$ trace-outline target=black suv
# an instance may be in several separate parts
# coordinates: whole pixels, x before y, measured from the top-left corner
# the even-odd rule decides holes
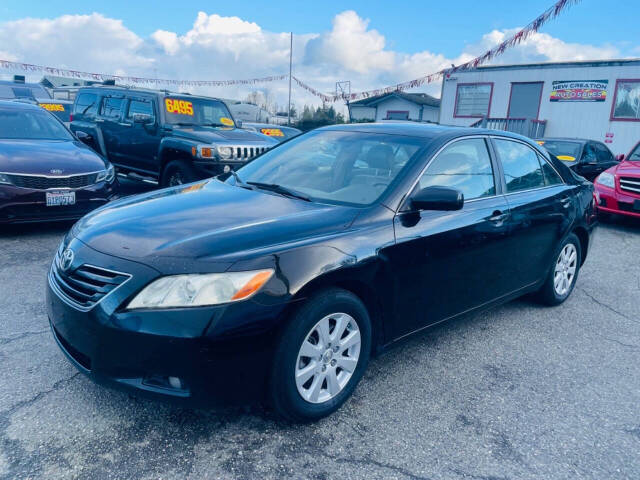
[[[137,89],[114,86],[92,86],[79,90],[73,107],[71,129],[84,141],[110,160],[120,172],[139,179],[150,179],[158,182],[161,186],[171,186],[221,174],[239,166],[278,143],[264,135],[238,128],[228,108],[222,101],[212,98],[145,89]]]

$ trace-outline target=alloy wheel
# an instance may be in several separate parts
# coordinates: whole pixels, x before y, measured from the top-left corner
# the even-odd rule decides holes
[[[177,171],[170,175],[169,182],[168,182],[170,187],[175,186],[182,185],[184,182],[181,173]]]
[[[554,273],[554,289],[557,295],[562,297],[569,291],[574,280],[577,267],[577,248],[571,243],[567,243],[562,249],[556,262]]]
[[[361,347],[361,337],[359,328],[354,318],[347,313],[334,313],[324,317],[310,330],[302,343],[298,353],[295,369],[295,378],[297,389],[302,398],[311,403],[322,403],[332,399],[342,391],[351,378],[357,366]]]

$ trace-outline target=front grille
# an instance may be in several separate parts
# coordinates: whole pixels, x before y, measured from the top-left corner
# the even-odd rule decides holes
[[[232,153],[232,157],[223,159],[223,160],[234,161],[245,161],[250,159],[258,155],[263,153],[269,149],[269,147],[263,146],[230,146]]]
[[[113,271],[90,265],[84,264],[72,271],[63,271],[59,265],[59,258],[57,254],[49,275],[52,286],[62,298],[76,308],[85,311],[90,309],[110,293],[128,280],[131,276],[125,273]]]
[[[640,177],[620,177],[620,189],[626,192],[630,192],[637,195],[640,194]]]
[[[14,174],[6,174],[11,184],[17,187],[42,190],[58,188],[81,188],[96,183],[97,173],[85,174],[61,177],[51,176],[22,175]]]

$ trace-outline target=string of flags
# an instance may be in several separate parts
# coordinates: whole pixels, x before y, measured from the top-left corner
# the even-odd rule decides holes
[[[535,33],[545,24],[558,16],[571,5],[578,3],[582,0],[557,0],[556,3],[519,31],[493,48],[465,63],[398,84],[377,89],[348,94],[326,94],[319,91],[292,75],[291,78],[298,86],[327,103],[332,103],[340,100],[347,101],[354,101],[394,92],[411,89],[440,80],[447,75],[460,71],[473,69],[501,55],[507,50],[521,43]],[[0,59],[0,68],[28,73],[39,73],[100,82],[111,80],[125,84],[141,86],[152,86],[156,87],[160,84],[169,85],[177,87],[200,87],[204,86],[215,87],[241,85],[253,85],[278,81],[288,79],[288,74],[237,80],[186,80],[168,79],[96,73],[17,62]]]

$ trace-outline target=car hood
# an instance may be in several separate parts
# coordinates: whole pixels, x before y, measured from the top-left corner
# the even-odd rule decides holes
[[[614,167],[614,170],[617,175],[628,176],[640,176],[640,161],[621,161],[618,165]]]
[[[195,126],[191,127],[177,126],[173,126],[173,132],[174,136],[180,137],[205,143],[212,143],[221,142],[243,144],[249,144],[276,145],[278,142],[264,135],[259,133],[237,128],[220,128]]]
[[[358,209],[350,207],[325,205],[293,199],[257,190],[249,190],[210,179],[202,182],[161,190],[116,201],[89,214],[74,226],[72,235],[99,252],[141,262],[164,272],[188,270],[190,265],[202,266],[212,263],[227,263],[267,252],[270,248],[339,233],[345,230],[355,219]]]
[[[28,140],[0,140],[0,172],[19,174],[60,175],[69,175],[93,172],[105,169],[105,161],[88,147],[78,141]]]

